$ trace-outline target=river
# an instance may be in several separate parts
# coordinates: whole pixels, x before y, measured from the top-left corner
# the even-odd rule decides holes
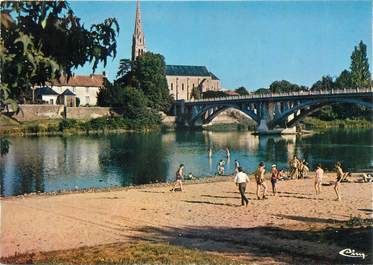
[[[260,161],[265,161],[268,170],[273,163],[277,164],[279,168],[286,168],[288,160],[295,155],[306,160],[312,169],[316,163],[321,163],[324,168],[331,170],[336,161],[341,161],[345,169],[353,171],[364,169],[373,169],[373,129],[332,129],[305,136],[255,136],[247,132],[232,131],[226,132],[200,131],[157,133],[135,133],[108,135],[72,136],[10,137],[11,143],[9,153],[0,159],[1,195],[6,196],[25,194],[35,192],[46,192],[87,188],[100,188],[172,181],[179,163],[185,163],[185,174],[191,173],[196,176],[210,176],[215,174],[217,162],[221,159],[226,160],[226,173],[232,173],[235,158],[247,172],[252,172]],[[227,145],[231,150],[231,159],[227,161],[225,151]],[[211,145],[213,152],[212,159],[208,158],[208,149]]]

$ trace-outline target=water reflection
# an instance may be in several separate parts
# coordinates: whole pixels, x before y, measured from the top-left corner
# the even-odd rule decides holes
[[[12,144],[8,155],[0,159],[0,191],[3,196],[28,193],[37,191],[41,192],[68,189],[135,185],[147,183],[162,182],[173,180],[179,163],[184,163],[186,172],[198,176],[214,175],[216,171],[216,165],[220,159],[226,160],[225,148],[229,147],[231,151],[231,160],[226,162],[226,173],[233,172],[234,162],[236,158],[247,171],[254,171],[259,161],[264,161],[268,165],[275,162],[281,169],[287,167],[287,162],[294,154],[310,162],[311,168],[320,161],[325,167],[332,169],[336,160],[340,160],[348,170],[372,167],[373,135],[372,130],[330,130],[323,133],[305,137],[289,136],[255,136],[247,132],[180,132],[140,134],[129,134],[102,136],[37,137],[11,137]],[[213,150],[212,157],[207,156],[209,147]]]

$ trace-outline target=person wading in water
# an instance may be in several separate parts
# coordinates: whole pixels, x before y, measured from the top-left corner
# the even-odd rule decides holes
[[[235,175],[239,172],[238,169],[240,166],[239,162],[236,160],[234,162],[234,169],[233,176],[237,176]]]
[[[230,151],[229,147],[226,147],[226,156],[227,160],[230,160]]]
[[[176,176],[174,185],[172,189],[171,190],[172,192],[176,190],[176,186],[179,185],[181,191],[183,191],[182,181],[184,174],[184,164],[180,164],[180,165],[176,173]]]
[[[263,187],[263,195],[262,199],[267,199],[266,194],[267,187],[266,186],[264,178],[265,171],[265,167],[264,162],[261,162],[255,174],[256,184],[257,182],[257,188],[256,192],[258,200],[260,200],[261,199],[259,195],[261,187],[262,189]]]
[[[241,204],[242,206],[246,205],[246,208],[249,202],[249,200],[246,196],[245,194],[246,188],[246,183],[249,182],[249,179],[246,173],[244,173],[241,167],[238,167],[238,172],[235,177],[234,180],[239,189],[239,190],[241,197]]]

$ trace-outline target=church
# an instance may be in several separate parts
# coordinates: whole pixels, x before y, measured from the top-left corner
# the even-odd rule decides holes
[[[166,65],[166,77],[168,85],[169,93],[174,96],[175,100],[179,100],[182,99],[187,100],[191,99],[192,89],[198,86],[201,90],[201,92],[212,91],[219,91],[221,88],[221,84],[219,78],[212,73],[204,66],[178,65]],[[135,26],[132,42],[132,55],[131,59],[134,60],[146,51],[144,33],[142,27],[142,25],[139,0],[137,0]]]

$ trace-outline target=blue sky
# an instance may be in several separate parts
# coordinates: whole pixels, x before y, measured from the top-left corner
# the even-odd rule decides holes
[[[234,89],[242,85],[251,90],[263,87],[268,87],[271,82],[284,79],[292,82],[309,86],[326,74],[336,76],[350,65],[350,54],[361,39],[368,45],[368,54],[371,65],[372,13],[370,1],[360,1],[271,1],[211,1],[207,2],[193,1],[141,1],[141,10],[147,50],[164,55],[168,64],[204,65],[221,79],[224,88]],[[120,25],[120,34],[117,40],[117,57],[113,60],[109,60],[105,69],[101,65],[97,72],[105,70],[111,80],[115,78],[120,58],[130,58],[132,35],[134,28],[135,6],[137,2],[107,1],[77,1],[69,3],[77,16],[81,17],[86,26],[101,22],[108,17],[116,17]],[[89,75],[91,67],[87,65],[75,72]]]

